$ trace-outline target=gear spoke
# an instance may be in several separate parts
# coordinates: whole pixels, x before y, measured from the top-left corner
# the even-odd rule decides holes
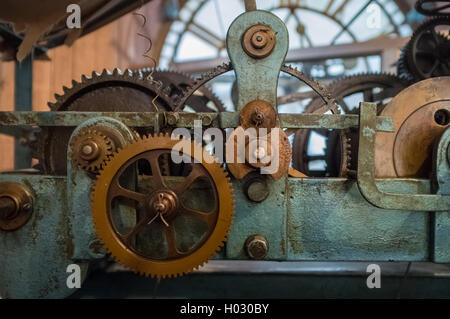
[[[435,60],[434,64],[433,65],[429,71],[424,74],[428,77],[429,77],[433,75],[434,71],[438,68],[440,64],[438,60]]]
[[[168,252],[167,258],[175,258],[180,256],[183,255],[178,249],[176,245],[176,241],[175,228],[173,224],[172,224],[167,227],[164,227],[164,232],[166,237]]]
[[[163,152],[160,151],[155,154],[151,153],[150,155],[146,157],[150,165],[152,173],[153,179],[153,184],[154,184],[156,188],[166,188],[163,178],[162,173],[159,162],[159,158],[160,156]]]
[[[187,206],[182,205],[180,209],[182,213],[200,220],[211,226],[215,224],[216,220],[216,214],[214,214],[214,212],[207,213],[202,211],[186,207]]]
[[[145,227],[149,225],[149,223],[154,219],[154,215],[153,217],[149,214],[148,214],[139,221],[135,226],[132,231],[125,235],[120,235],[121,239],[124,243],[124,244],[132,246],[132,241],[140,231],[142,231]]]
[[[112,198],[118,197],[122,197],[134,200],[141,204],[145,203],[146,195],[127,189],[122,187],[119,183],[118,179],[114,179],[116,180],[112,182],[110,190]]]
[[[196,163],[192,164],[192,170],[190,173],[183,182],[183,183],[174,190],[180,196],[186,192],[189,188],[197,179],[203,175],[200,164]]]

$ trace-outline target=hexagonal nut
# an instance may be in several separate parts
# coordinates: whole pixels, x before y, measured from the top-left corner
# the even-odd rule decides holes
[[[245,243],[245,248],[248,256],[252,259],[256,260],[260,260],[265,258],[269,250],[269,245],[267,241],[264,236],[258,235],[253,235],[248,237]]]

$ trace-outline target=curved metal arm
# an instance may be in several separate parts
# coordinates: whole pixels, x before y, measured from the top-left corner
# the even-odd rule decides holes
[[[374,172],[375,168],[375,156],[376,112],[377,105],[373,103],[361,103],[360,108],[359,145],[357,179],[360,192],[367,201],[373,205],[380,208],[387,209],[415,211],[450,211],[450,196],[419,194],[400,194],[384,192],[379,190],[375,182]]]

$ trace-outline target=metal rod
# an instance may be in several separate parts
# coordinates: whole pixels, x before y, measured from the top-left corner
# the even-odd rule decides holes
[[[162,113],[154,112],[68,112],[0,112],[0,126],[8,127],[23,126],[77,126],[90,119],[101,117],[109,117],[120,121],[124,124],[131,127],[154,127],[157,120],[160,126],[166,123],[176,127],[193,127],[196,120],[201,120],[204,126],[208,126],[224,128],[234,128],[240,125],[240,121],[239,112],[203,113],[176,112],[166,112]],[[339,115],[329,114],[286,114],[279,114],[280,126],[284,128],[315,128],[344,129],[358,126],[359,116],[352,114]],[[391,118],[377,116],[375,122],[375,126],[377,131],[391,132],[395,129]]]
[[[256,11],[257,10],[256,1],[257,0],[244,0],[245,6],[245,7],[246,12],[252,11]]]
[[[15,62],[15,111],[32,111],[32,92],[33,70],[33,58],[31,53],[21,62]],[[20,143],[20,139],[15,138],[14,161],[14,165],[15,169],[31,168],[32,159],[31,150],[25,147]]]

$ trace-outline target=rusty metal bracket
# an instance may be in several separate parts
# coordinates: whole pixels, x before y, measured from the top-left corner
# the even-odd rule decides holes
[[[359,150],[358,155],[358,167],[357,178],[359,190],[365,199],[374,206],[385,209],[437,212],[438,211],[450,211],[450,196],[423,194],[399,194],[380,191],[376,183],[374,174],[375,170],[375,147],[376,125],[376,115],[377,105],[373,103],[366,103],[362,102],[360,106]]]

